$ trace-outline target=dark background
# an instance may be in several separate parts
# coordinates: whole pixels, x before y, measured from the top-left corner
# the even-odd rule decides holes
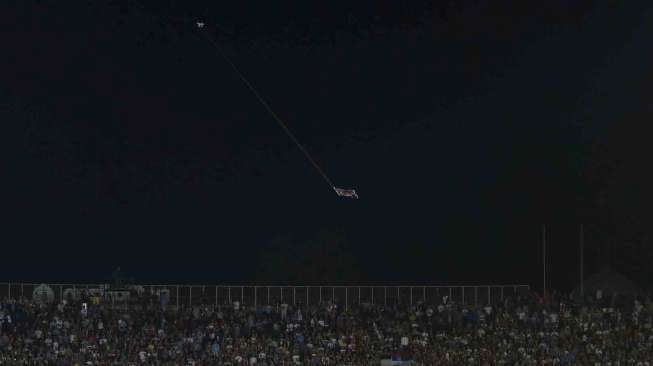
[[[261,283],[265,282],[458,284],[525,283],[541,288],[542,223],[548,223],[550,285],[569,289],[577,278],[579,222],[586,223],[586,262],[588,274],[609,264],[644,285],[652,280],[650,143],[646,125],[652,123],[653,5],[644,1],[547,1],[533,8],[528,2],[478,0],[441,2],[409,1],[301,2],[69,1],[4,1],[1,9],[0,98],[5,155],[1,279],[6,280],[49,281],[102,281],[118,266],[141,282]],[[187,20],[203,19],[207,36],[219,43],[339,187],[357,189],[361,200],[338,199],[215,50]]]

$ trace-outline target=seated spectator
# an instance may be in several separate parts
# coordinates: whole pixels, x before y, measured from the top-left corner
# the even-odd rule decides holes
[[[300,307],[289,304],[256,308],[237,303],[214,310],[210,305],[178,310],[168,306],[153,306],[154,302],[117,307],[97,301],[87,302],[86,311],[82,312],[82,300],[69,300],[49,305],[28,301],[3,300],[0,304],[0,364],[21,365],[353,365],[379,365],[381,359],[410,360],[420,365],[649,365],[653,357],[653,304],[648,299],[639,299],[627,307],[607,307],[597,302],[580,307],[558,298],[540,302],[536,296],[506,299],[503,303],[476,307],[463,306],[446,298],[435,304],[420,303],[413,306],[387,306],[365,304],[346,308],[327,303],[309,307]]]

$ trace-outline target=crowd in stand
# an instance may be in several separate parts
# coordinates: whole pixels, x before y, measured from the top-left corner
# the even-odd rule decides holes
[[[529,295],[506,299],[497,305],[463,306],[443,297],[439,303],[385,306],[365,304],[345,308],[332,302],[311,307],[280,304],[255,308],[236,303],[227,307],[200,306],[179,310],[151,302],[126,309],[84,299],[47,303],[23,300],[5,300],[0,303],[0,365],[355,365],[379,365],[381,359],[410,360],[419,365],[650,365],[653,360],[653,302],[647,298],[621,300],[614,298],[579,303],[554,295],[547,299]]]

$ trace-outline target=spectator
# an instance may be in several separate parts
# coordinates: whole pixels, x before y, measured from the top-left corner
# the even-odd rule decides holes
[[[378,365],[381,359],[412,360],[419,365],[643,365],[653,360],[653,305],[649,299],[639,299],[624,307],[596,302],[580,306],[554,295],[542,302],[535,296],[506,299],[503,303],[478,307],[459,305],[447,298],[438,304],[419,303],[413,306],[373,306],[364,304],[346,309],[329,303],[303,308],[287,304],[277,307],[252,308],[239,303],[215,310],[207,305],[181,310],[141,303],[124,310],[93,301],[87,304],[86,315],[81,312],[81,301],[74,300],[48,305],[27,301],[4,300],[0,304],[0,364],[22,365],[264,365]]]

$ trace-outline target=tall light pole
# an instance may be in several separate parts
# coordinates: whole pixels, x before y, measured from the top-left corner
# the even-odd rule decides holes
[[[580,226],[579,240],[580,248],[580,259],[579,257],[580,263],[580,295],[584,297],[584,226],[582,223]]]
[[[542,227],[543,255],[543,297],[546,298],[546,225],[542,223]]]

